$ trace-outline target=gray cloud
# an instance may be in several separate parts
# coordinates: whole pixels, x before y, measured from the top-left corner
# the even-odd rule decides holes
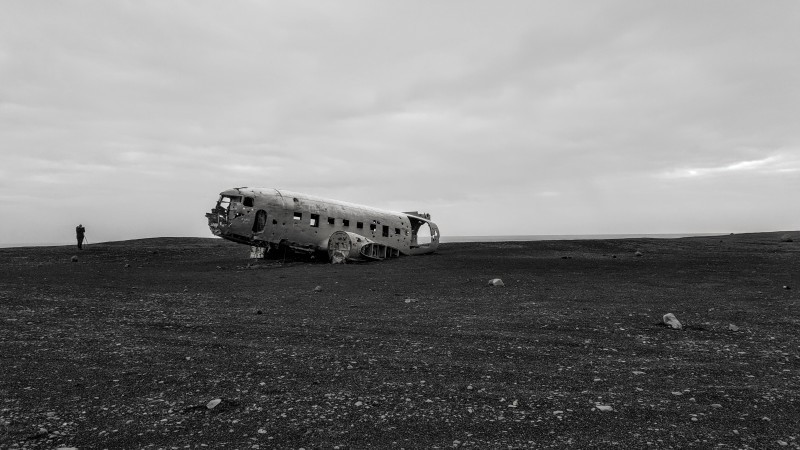
[[[785,193],[798,188],[798,58],[800,6],[793,2],[602,2],[505,2],[495,6],[483,2],[378,4],[371,2],[214,3],[210,2],[11,2],[4,3],[0,24],[0,204],[32,218],[46,209],[55,219],[3,230],[5,242],[67,242],[75,222],[85,222],[100,240],[162,235],[208,235],[202,216],[219,191],[235,185],[272,186],[391,208],[429,210],[449,234],[543,234],[637,232],[705,232],[797,228],[798,216],[783,205]]]

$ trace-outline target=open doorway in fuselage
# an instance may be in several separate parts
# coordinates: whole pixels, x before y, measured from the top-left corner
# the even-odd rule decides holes
[[[264,210],[258,210],[255,216],[255,222],[254,220],[252,231],[256,234],[262,233],[265,230],[267,222],[267,212]]]

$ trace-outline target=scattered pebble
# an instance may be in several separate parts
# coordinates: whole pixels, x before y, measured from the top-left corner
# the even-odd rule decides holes
[[[608,412],[613,411],[613,410],[612,406],[608,405],[602,405],[599,404],[594,406],[599,410],[604,412]]]
[[[319,292],[323,290],[323,288],[321,286],[317,285],[314,289],[315,292]]]
[[[213,409],[220,404],[222,400],[220,399],[214,399],[210,401],[206,406],[209,410]]]
[[[405,303],[415,303],[419,301],[416,299],[410,298],[406,298],[405,301]]]
[[[681,324],[673,313],[668,313],[664,315],[662,319],[664,324],[674,329],[682,329],[682,324]]]
[[[504,286],[504,284],[502,280],[498,278],[494,278],[494,279],[489,280],[488,285],[491,286]]]
[[[728,329],[733,332],[735,332],[739,331],[739,327],[733,324],[729,324]]]
[[[78,262],[78,257],[76,256],[72,256],[71,259],[72,262]]]

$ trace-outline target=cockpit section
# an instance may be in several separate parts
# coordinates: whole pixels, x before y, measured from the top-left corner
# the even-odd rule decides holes
[[[206,213],[208,224],[213,234],[217,236],[229,238],[236,237],[235,241],[249,240],[249,237],[241,236],[231,236],[238,227],[234,226],[237,218],[244,216],[249,209],[254,206],[254,197],[245,195],[237,190],[231,190],[221,193],[219,198],[216,204],[209,213]]]
[[[243,196],[239,195],[228,195],[222,194],[212,211],[206,215],[209,221],[209,225],[214,234],[219,235],[220,227],[225,227],[230,225],[230,221],[235,217],[235,213],[236,205],[242,205]]]

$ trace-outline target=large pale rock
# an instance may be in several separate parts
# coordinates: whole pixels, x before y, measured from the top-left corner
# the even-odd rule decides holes
[[[208,403],[206,406],[209,410],[213,409],[220,404],[222,400],[218,398],[219,399],[214,399],[209,402]]]
[[[673,313],[668,313],[664,315],[662,320],[665,325],[669,326],[674,329],[682,329],[682,324],[681,324]]]

